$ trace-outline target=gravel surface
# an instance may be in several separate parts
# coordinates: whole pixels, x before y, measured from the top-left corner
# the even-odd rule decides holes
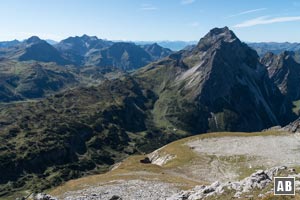
[[[282,165],[289,166],[300,166],[300,134],[289,134],[291,135],[269,136],[237,137],[230,137],[232,136],[224,137],[212,138],[197,140],[187,143],[196,153],[203,159],[193,164],[185,165],[185,170],[189,169],[188,172],[191,176],[199,180],[203,180],[208,182],[221,181],[234,181],[239,180],[239,175],[241,167],[251,169],[264,169]],[[239,161],[242,155],[244,162]],[[226,161],[223,157],[227,157]]]
[[[198,140],[188,143],[196,152],[219,156],[229,156],[240,155],[252,157],[257,157],[263,166],[270,167],[281,165],[291,166],[296,165],[300,165],[300,134],[289,134],[291,135],[271,136],[265,136],[243,137],[230,137],[214,138]],[[256,163],[255,160],[252,162]]]
[[[114,196],[118,196],[122,198],[122,200],[163,200],[175,193],[179,192],[179,189],[177,189],[173,186],[171,184],[154,181],[131,180],[129,181],[122,181],[112,182],[103,186],[93,187],[86,189],[72,192],[68,192],[58,199],[71,200],[110,200]]]

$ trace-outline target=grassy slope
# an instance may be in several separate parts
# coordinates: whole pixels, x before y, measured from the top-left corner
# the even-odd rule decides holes
[[[54,63],[46,63],[34,61],[26,61],[22,62],[11,60],[6,60],[4,61],[0,61],[0,102],[8,102],[38,98],[46,97],[52,94],[68,90],[80,86],[93,86],[97,85],[105,80],[117,78],[123,74],[123,72],[114,68],[102,68],[89,66],[78,68],[71,66],[61,66]]]
[[[126,159],[115,169],[107,173],[85,177],[76,180],[72,180],[50,191],[51,194],[58,196],[67,191],[82,189],[89,186],[95,186],[107,183],[107,182],[117,180],[130,180],[135,179],[158,180],[175,184],[175,185],[179,185],[180,189],[188,189],[192,188],[196,185],[207,184],[207,182],[200,180],[196,181],[179,175],[173,172],[180,168],[201,158],[195,153],[185,144],[190,141],[207,138],[216,137],[232,136],[243,137],[277,135],[285,134],[285,133],[274,131],[267,131],[269,132],[246,133],[241,133],[225,132],[204,134],[190,137],[173,142],[165,146],[158,151],[161,153],[165,153],[177,156],[166,164],[162,166],[159,166],[151,164],[143,164],[139,161],[145,157],[144,155],[136,156],[132,156]],[[255,168],[249,169],[239,168],[242,172],[240,178],[248,176],[256,170]],[[242,165],[245,161],[245,158],[241,158],[237,161]],[[236,160],[235,161],[234,165],[238,166]],[[229,159],[228,157],[223,159]]]
[[[293,112],[298,115],[300,114],[300,100],[296,100],[298,101],[294,101],[293,104],[294,105]]]
[[[144,124],[145,113],[153,103],[155,96],[151,96],[150,91],[139,88],[135,82],[130,80],[124,81],[116,80],[112,82],[105,82],[97,87],[79,88],[55,95],[40,101],[35,101],[23,103],[0,104],[0,123],[6,125],[0,128],[0,141],[1,145],[0,160],[0,171],[7,176],[2,176],[0,188],[0,195],[4,197],[10,194],[28,190],[35,191],[41,191],[59,184],[66,180],[80,177],[84,174],[101,173],[116,161],[117,162],[132,154],[136,154],[138,151],[149,152],[175,139],[170,138],[160,130],[151,134]],[[127,123],[128,118],[134,123]],[[15,183],[13,177],[17,175]],[[7,183],[10,179],[12,183]],[[14,166],[22,166],[18,168]]]

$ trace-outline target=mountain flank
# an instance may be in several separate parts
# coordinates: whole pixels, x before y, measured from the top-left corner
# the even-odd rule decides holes
[[[295,61],[291,54],[291,52],[286,52],[286,51],[278,55],[276,55],[272,53],[268,53],[263,57],[261,58],[261,62],[265,65],[267,66],[267,71],[268,69],[269,76],[271,79],[277,86],[283,94],[294,101],[296,101],[300,99],[300,91],[298,87],[300,83],[300,64]]]

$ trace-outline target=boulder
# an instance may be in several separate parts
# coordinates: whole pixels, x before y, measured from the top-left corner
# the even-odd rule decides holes
[[[151,162],[151,160],[147,157],[143,158],[145,159],[140,160],[140,163],[146,164],[150,164]]]
[[[34,200],[59,200],[57,198],[53,197],[50,195],[42,193],[39,193],[34,196]]]
[[[114,195],[109,199],[112,200],[122,200],[122,198],[116,195]]]

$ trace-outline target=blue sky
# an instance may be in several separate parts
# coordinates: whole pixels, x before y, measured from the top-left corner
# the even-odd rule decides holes
[[[112,40],[145,40],[149,41],[160,40],[183,40],[187,41],[198,40],[206,34],[211,28],[227,26],[233,30],[242,41],[272,41],[281,42],[285,41],[294,42],[300,42],[300,0],[203,0],[2,0],[0,10],[0,21],[1,27],[0,36],[0,40],[24,39],[33,35],[37,35],[44,39],[49,39],[60,40],[70,36],[86,34],[91,35],[95,35],[101,38]]]

